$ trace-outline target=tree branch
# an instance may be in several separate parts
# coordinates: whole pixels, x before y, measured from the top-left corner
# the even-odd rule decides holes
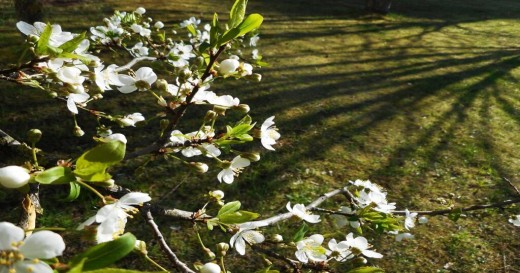
[[[484,209],[495,208],[502,208],[502,207],[518,203],[520,203],[520,197],[513,199],[507,200],[500,202],[488,204],[474,205],[468,207],[439,210],[419,211],[410,211],[410,213],[416,213],[419,215],[444,215],[456,212],[462,212],[478,210]],[[400,215],[406,215],[405,211],[394,211],[393,214]]]
[[[119,67],[113,70],[116,72],[119,72],[124,71],[129,69],[133,66],[139,62],[144,61],[153,61],[157,59],[154,57],[148,57],[144,56],[146,57],[140,57],[132,59],[132,61],[131,61],[125,65]]]
[[[175,268],[181,272],[186,273],[197,273],[190,269],[186,264],[179,260],[175,253],[174,253],[166,242],[162,234],[157,225],[154,221],[151,210],[151,205],[147,203],[141,208],[141,212],[148,225],[149,225],[153,232],[155,237],[164,253],[165,253],[170,261],[174,264]]]

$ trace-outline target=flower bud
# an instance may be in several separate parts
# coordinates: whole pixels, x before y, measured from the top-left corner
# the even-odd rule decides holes
[[[161,119],[160,121],[160,125],[161,131],[163,131],[167,128],[169,124],[169,120],[167,119]]]
[[[182,81],[186,81],[185,80],[190,78],[192,75],[192,71],[190,69],[186,68],[182,69],[179,73],[179,77]]]
[[[260,155],[257,153],[242,153],[240,156],[244,158],[248,159],[253,162],[256,162],[260,160]]]
[[[162,79],[158,79],[155,83],[157,88],[161,91],[166,92],[167,92],[168,88],[168,82],[166,80]]]
[[[428,223],[428,218],[424,216],[420,216],[418,219],[418,221],[420,224],[424,224]]]
[[[115,182],[114,179],[108,179],[108,180],[100,182],[96,182],[97,185],[105,187],[110,187],[114,186]]]
[[[74,136],[79,137],[83,136],[85,133],[80,127],[76,125],[74,128],[73,133]]]
[[[158,105],[162,107],[167,107],[168,105],[167,101],[166,101],[161,95],[157,101]]]
[[[247,76],[246,79],[256,82],[260,82],[262,78],[262,75],[257,73],[253,73],[253,74]]]
[[[29,170],[18,166],[8,166],[6,167],[0,168],[0,184],[7,188],[19,188],[27,184],[30,179]]]
[[[35,144],[40,141],[42,134],[42,132],[38,129],[32,129],[28,131],[28,141],[33,144]]]
[[[245,104],[240,104],[237,106],[235,106],[235,110],[236,109],[245,113],[247,113],[251,110],[250,109],[249,105]]]
[[[222,243],[217,244],[217,248],[218,252],[221,257],[225,256],[230,247],[229,244],[225,243],[222,242]]]
[[[209,110],[206,114],[204,118],[204,122],[211,122],[218,116],[216,112],[211,110]]]
[[[240,63],[238,60],[234,59],[226,59],[221,62],[218,69],[221,74],[225,76],[235,72],[240,65]]]
[[[140,240],[136,240],[134,248],[135,248],[135,250],[145,255],[147,255],[148,254],[145,242]]]
[[[192,162],[188,163],[198,172],[200,173],[204,173],[208,171],[209,168],[207,164],[199,162]]]
[[[217,113],[217,114],[221,116],[225,116],[225,113],[227,109],[227,107],[220,106],[216,105],[215,107],[214,105],[213,111]]]
[[[220,266],[214,263],[205,263],[200,269],[200,273],[220,273],[221,271]]]
[[[140,15],[143,15],[145,12],[146,14],[146,12],[145,8],[141,7],[139,7],[135,10],[135,14],[136,13]]]
[[[99,100],[103,98],[103,95],[99,93],[98,94],[94,94],[92,97],[92,99],[97,100]]]
[[[209,195],[214,198],[218,200],[222,199],[223,197],[224,199],[224,192],[220,190],[214,190],[216,191],[209,192]]]
[[[203,250],[204,250],[206,255],[207,255],[210,260],[214,260],[216,258],[216,254],[210,250],[211,249],[205,247]]]
[[[275,242],[279,242],[277,243],[283,242],[283,238],[282,235],[278,234],[275,234],[273,237],[273,241]]]
[[[49,98],[54,98],[58,97],[58,96],[57,92],[50,92],[47,94],[51,97]]]
[[[194,62],[194,65],[198,67],[202,66],[203,64],[204,66],[205,60],[203,57],[200,56],[196,58]]]
[[[156,29],[160,29],[164,27],[164,23],[160,22],[162,21],[157,21],[154,25],[154,26]]]

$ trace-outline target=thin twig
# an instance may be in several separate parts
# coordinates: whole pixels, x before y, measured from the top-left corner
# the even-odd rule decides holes
[[[186,273],[197,273],[190,269],[186,264],[179,260],[175,253],[174,253],[166,242],[162,234],[157,225],[154,221],[151,210],[151,204],[143,204],[145,205],[141,208],[141,212],[146,222],[151,228],[157,241],[158,241],[161,248],[168,258],[173,264],[175,268],[181,272]]]
[[[265,249],[259,246],[252,244],[250,244],[253,250],[260,252],[267,255],[271,257],[282,261],[286,263],[292,268],[294,273],[301,273],[300,263],[270,250]]]
[[[502,208],[502,207],[518,203],[520,203],[520,197],[513,199],[507,200],[500,202],[488,204],[478,205],[473,205],[468,207],[439,210],[421,211],[410,211],[410,213],[416,213],[419,215],[444,215],[449,214],[455,212],[462,212],[478,210],[492,208]],[[404,211],[394,211],[393,214],[400,215],[404,215],[407,213]]]
[[[116,72],[119,72],[124,71],[129,69],[133,66],[139,62],[144,61],[153,61],[157,59],[154,57],[148,57],[144,56],[146,57],[140,57],[132,59],[132,61],[131,61],[125,65],[119,67],[113,70]]]
[[[520,196],[520,191],[508,178],[504,177],[502,178],[514,189],[516,193]]]

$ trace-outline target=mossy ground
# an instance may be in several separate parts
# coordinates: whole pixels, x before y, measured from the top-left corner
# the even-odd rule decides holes
[[[483,1],[413,0],[395,1],[390,14],[385,16],[370,15],[363,11],[363,1],[266,0],[249,2],[249,11],[263,14],[265,18],[260,43],[261,52],[270,66],[260,69],[264,79],[258,84],[232,83],[218,90],[232,93],[251,106],[253,116],[260,121],[274,114],[282,136],[276,152],[263,154],[263,160],[244,172],[233,185],[218,184],[214,170],[207,175],[187,174],[182,166],[159,160],[148,163],[147,169],[139,168],[145,161],[140,159],[122,166],[118,182],[126,186],[149,192],[164,205],[193,210],[204,204],[203,194],[218,187],[226,192],[226,200],[240,199],[247,210],[263,212],[266,216],[283,211],[287,201],[308,202],[323,193],[346,184],[348,180],[369,179],[387,188],[390,200],[396,201],[399,207],[411,209],[436,209],[497,201],[516,196],[504,178],[520,185],[519,111],[520,85],[520,20],[517,13],[520,5],[516,0]],[[463,215],[456,223],[441,215],[413,230],[416,240],[398,243],[386,235],[373,242],[385,259],[370,262],[392,272],[520,272],[518,229],[507,222],[507,215],[515,214],[515,210],[487,210]],[[40,146],[50,153],[61,151],[65,155],[76,155],[90,144],[88,137],[81,139],[71,138],[72,122],[65,108],[35,91],[3,83],[0,92],[0,128],[21,139],[28,129],[38,127],[45,132]],[[98,24],[115,9],[130,10],[142,5],[155,18],[170,24],[194,15],[209,19],[214,11],[224,14],[233,1],[108,1],[48,1],[47,21],[64,24],[66,29],[76,31]],[[46,212],[40,219],[41,225],[55,225],[55,219],[61,219],[59,225],[73,227],[96,203],[88,194],[68,208],[52,208],[52,200],[43,202]],[[12,62],[11,52],[16,52],[22,38],[14,29],[15,21],[11,1],[0,0],[0,51],[2,64]],[[190,262],[197,260],[196,237],[189,224],[161,221],[162,226],[172,245],[182,258]],[[113,94],[114,103],[106,104],[116,110],[125,107],[145,113],[151,109],[143,108],[145,98],[124,98]],[[250,272],[261,267],[261,258],[252,258],[252,262],[238,262],[229,269],[235,272]],[[155,135],[132,135],[132,130],[126,130],[131,142],[138,146]],[[324,218],[321,233],[338,236],[330,219]],[[276,231],[290,237],[296,226],[289,222]],[[223,236],[202,235],[215,243],[227,239]],[[143,269],[143,260],[130,259],[128,263]],[[59,196],[60,191],[43,190],[50,197]],[[1,220],[12,216],[2,209]],[[85,116],[84,127],[93,126]],[[4,194],[5,201],[14,198]]]

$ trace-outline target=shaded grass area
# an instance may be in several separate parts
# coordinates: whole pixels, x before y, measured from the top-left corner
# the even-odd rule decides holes
[[[275,153],[267,153],[232,185],[218,185],[215,170],[204,176],[185,172],[179,164],[158,160],[150,162],[140,159],[122,166],[117,181],[126,186],[152,193],[164,205],[194,210],[204,204],[204,193],[217,188],[224,189],[228,201],[239,198],[248,210],[270,213],[283,212],[286,201],[309,202],[322,193],[358,178],[369,179],[386,187],[392,200],[409,209],[434,209],[490,202],[512,197],[514,193],[503,178],[519,183],[520,150],[518,146],[520,81],[519,21],[515,12],[520,6],[515,0],[485,1],[397,1],[388,16],[382,17],[364,14],[361,1],[282,1],[269,0],[251,2],[248,10],[263,14],[265,18],[260,44],[262,53],[271,66],[262,69],[263,81],[257,85],[233,82],[216,90],[238,96],[253,109],[251,114],[259,120],[274,115],[283,138]],[[386,257],[380,261],[370,261],[390,272],[514,272],[520,270],[518,244],[515,240],[519,233],[497,209],[465,215],[455,223],[442,216],[414,229],[415,241],[397,243],[387,236],[373,242]],[[72,123],[64,107],[36,92],[11,85],[1,85],[0,127],[21,138],[27,129],[37,127],[45,129],[42,144],[51,154],[65,147],[65,154],[77,154],[90,144],[88,138],[78,139],[65,137],[61,143],[54,141],[71,131]],[[209,19],[213,11],[225,12],[232,2],[187,1],[71,1],[65,6],[57,1],[48,13],[50,21],[71,25],[72,30],[79,30],[84,26],[96,24],[113,9],[131,9],[143,5],[153,17],[172,24],[194,15]],[[161,222],[175,249],[188,261],[196,261],[197,255],[196,238],[188,223],[173,223]],[[16,50],[18,34],[11,29],[15,22],[8,7],[1,12],[1,53]],[[106,106],[116,110],[124,107],[150,114],[153,110],[142,106],[149,99],[106,94],[115,100]],[[251,272],[263,262],[257,257],[251,261],[237,262],[231,270],[235,272]],[[289,239],[298,224],[284,222],[277,231]],[[324,235],[339,238],[331,219],[323,220]],[[43,225],[53,223],[58,210],[50,208],[40,220]],[[134,146],[142,145],[142,137],[150,139],[155,136],[132,135],[132,130],[125,130]],[[75,215],[94,208],[95,201],[89,199],[85,206],[66,211]],[[228,240],[225,236],[203,234],[204,238],[216,242]],[[26,124],[21,122],[36,113],[41,117]],[[85,127],[94,126],[85,116],[80,118]],[[127,261],[139,268],[143,268],[142,260]],[[76,223],[64,220],[63,225],[72,227]],[[143,128],[151,132],[153,122]],[[47,189],[49,197],[58,194]],[[0,1],[4,8],[11,2]],[[30,104],[25,97],[35,99]],[[152,253],[159,254],[153,246]]]

